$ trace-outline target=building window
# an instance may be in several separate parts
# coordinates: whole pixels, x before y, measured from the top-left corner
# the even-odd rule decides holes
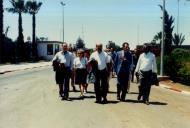
[[[48,44],[47,47],[47,55],[53,55],[53,44]]]
[[[55,44],[55,49],[54,53],[57,54],[55,53],[59,52],[59,44]]]

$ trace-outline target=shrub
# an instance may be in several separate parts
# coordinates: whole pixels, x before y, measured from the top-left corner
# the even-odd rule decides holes
[[[187,85],[190,85],[190,51],[183,49],[177,48],[172,51],[170,56],[164,56],[164,73],[169,76],[170,76],[171,79],[175,82],[179,82],[183,83]],[[158,73],[160,70],[160,57],[157,57]]]
[[[174,82],[180,82],[190,85],[189,79],[190,77],[190,68],[189,64],[190,60],[190,51],[183,49],[177,48],[173,50],[171,54],[169,66],[169,68],[172,70],[169,72],[170,76]]]

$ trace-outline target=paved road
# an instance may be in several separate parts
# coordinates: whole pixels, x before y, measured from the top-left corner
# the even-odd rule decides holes
[[[157,87],[152,88],[150,100],[150,105],[143,104],[136,101],[137,93],[137,84],[131,84],[131,89],[129,94],[127,95],[126,102],[118,102],[116,99],[115,79],[111,79],[110,92],[108,96],[109,103],[104,105],[94,103],[95,99],[92,85],[89,85],[89,92],[84,100],[79,100],[77,97],[79,96],[79,92],[75,93],[71,91],[70,96],[73,101],[61,101],[58,95],[58,90],[54,80],[54,73],[49,66],[42,68],[24,71],[8,73],[0,76],[0,128],[180,128],[190,128],[190,96]]]

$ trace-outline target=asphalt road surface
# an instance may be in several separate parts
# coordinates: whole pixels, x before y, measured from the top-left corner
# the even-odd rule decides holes
[[[182,94],[158,87],[153,87],[150,96],[150,105],[146,105],[142,103],[137,102],[137,84],[131,83],[130,93],[126,96],[126,102],[118,102],[116,99],[116,80],[114,77],[110,82],[110,92],[108,95],[109,104],[94,104],[95,98],[92,84],[89,85],[88,91],[84,100],[78,98],[80,94],[79,92],[70,92],[71,101],[61,101],[58,95],[58,86],[56,86],[54,79],[54,73],[50,67],[42,68],[29,70],[9,73],[0,75],[0,128],[190,128],[190,96]],[[78,90],[79,90],[78,86],[76,85]]]

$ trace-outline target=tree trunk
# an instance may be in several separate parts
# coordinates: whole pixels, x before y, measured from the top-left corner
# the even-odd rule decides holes
[[[0,63],[4,62],[4,41],[3,28],[3,11],[4,13],[3,6],[3,0],[0,0]]]
[[[19,23],[18,27],[18,31],[17,46],[17,56],[22,62],[24,60],[25,56],[24,48],[25,50],[24,45],[24,38],[23,34],[22,21],[22,16],[21,11],[19,14],[18,25]]]
[[[34,13],[32,16],[32,27],[33,31],[32,36],[32,53],[33,59],[37,59],[38,57],[37,47],[36,38],[36,18]]]

